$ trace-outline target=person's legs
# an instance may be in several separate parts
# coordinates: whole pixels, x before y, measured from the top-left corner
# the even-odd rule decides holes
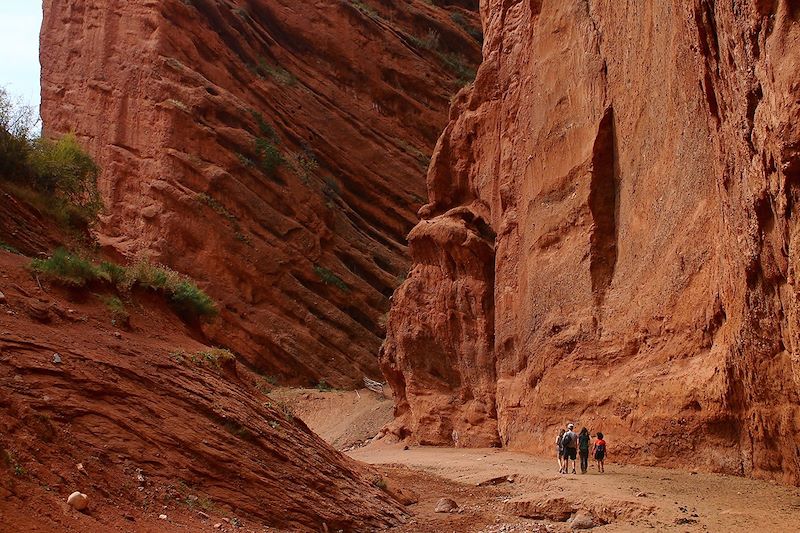
[[[581,473],[584,474],[586,473],[588,466],[588,451],[586,450],[580,450],[580,457]]]

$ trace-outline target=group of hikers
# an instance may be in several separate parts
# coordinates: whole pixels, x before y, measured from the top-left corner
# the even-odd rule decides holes
[[[576,474],[576,458],[580,455],[581,474],[587,473],[590,453],[590,444],[591,438],[589,430],[584,426],[579,433],[574,433],[574,424],[570,423],[565,428],[560,429],[556,442],[558,456],[559,472],[566,475],[569,471],[569,462],[572,461],[572,473]],[[602,432],[597,432],[591,451],[593,456],[597,463],[599,473],[604,473],[604,461],[606,454],[606,443]]]

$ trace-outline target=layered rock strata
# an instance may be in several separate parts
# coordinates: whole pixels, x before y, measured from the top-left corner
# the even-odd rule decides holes
[[[377,354],[384,333],[388,299],[409,268],[405,239],[424,196],[424,173],[433,145],[444,124],[450,96],[472,77],[480,56],[480,29],[475,2],[424,2],[251,0],[77,1],[46,0],[42,33],[42,117],[48,135],[74,131],[102,168],[100,187],[107,209],[97,236],[108,252],[130,257],[143,253],[195,278],[220,304],[222,315],[206,332],[214,342],[236,350],[251,367],[284,383],[349,385],[379,374]]]
[[[449,122],[437,145],[428,174],[428,202],[409,238],[414,268],[395,296],[382,363],[397,396],[398,418],[390,430],[432,444],[499,445],[551,455],[557,429],[569,420],[606,433],[614,460],[688,466],[800,483],[800,360],[797,269],[800,265],[797,202],[800,191],[800,11],[794,2],[771,0],[726,2],[499,1],[490,0],[481,6],[485,32],[484,59],[473,86],[458,93]]]

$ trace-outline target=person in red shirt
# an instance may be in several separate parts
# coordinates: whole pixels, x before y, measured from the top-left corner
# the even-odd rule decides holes
[[[600,473],[604,473],[604,461],[606,454],[606,443],[602,432],[597,432],[597,438],[594,443],[593,448],[593,454],[597,462],[598,469]]]

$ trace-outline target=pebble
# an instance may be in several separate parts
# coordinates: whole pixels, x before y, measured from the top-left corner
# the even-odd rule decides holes
[[[457,503],[451,499],[447,498],[441,498],[438,502],[435,508],[435,512],[440,513],[450,513],[456,511],[458,507]]]
[[[88,496],[78,491],[74,491],[68,498],[66,503],[76,510],[80,511],[84,511],[88,506]]]
[[[52,357],[52,362],[55,364],[60,364],[62,363],[62,359],[59,353],[54,353]]]
[[[167,520],[167,515],[165,514],[160,514],[159,517],[159,519],[163,520]]]
[[[217,523],[213,525],[213,528],[218,529],[220,529],[222,525],[221,523]]]
[[[578,512],[573,519],[571,523],[571,527],[573,530],[580,529],[592,529],[595,525],[592,516],[584,512]]]

